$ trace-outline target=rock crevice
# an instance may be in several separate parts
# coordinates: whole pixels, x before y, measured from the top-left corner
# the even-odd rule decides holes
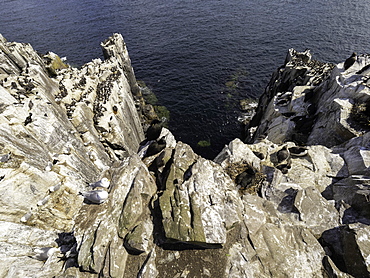
[[[202,158],[186,144],[176,140],[168,129],[162,127],[154,137],[148,129],[149,123],[160,125],[142,97],[143,88],[138,86],[122,35],[115,34],[101,44],[105,60],[96,59],[77,69],[65,64],[55,53],[37,54],[29,44],[8,42],[0,35],[0,235],[0,277],[271,277],[368,277],[370,265],[369,231],[370,217],[369,202],[370,196],[368,104],[369,90],[369,55],[358,55],[354,64],[344,70],[344,63],[334,65],[313,60],[309,51],[300,52],[290,49],[285,62],[273,75],[248,127],[246,140],[232,140],[213,161]],[[92,194],[100,200],[87,199]],[[105,194],[96,196],[99,191]]]

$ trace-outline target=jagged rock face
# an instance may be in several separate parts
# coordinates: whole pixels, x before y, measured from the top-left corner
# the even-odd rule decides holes
[[[79,69],[69,67],[54,53],[41,57],[29,45],[9,42],[0,36],[0,259],[0,277],[284,277],[368,277],[370,265],[369,231],[369,134],[366,130],[367,106],[356,105],[354,101],[367,100],[368,56],[359,56],[353,66],[343,72],[343,64],[335,66],[311,60],[309,52],[299,53],[291,49],[284,64],[274,75],[260,101],[256,115],[251,122],[249,144],[236,139],[229,143],[212,162],[200,157],[186,144],[177,141],[168,129],[163,128],[157,140],[145,139],[143,125],[155,116],[146,117],[147,106],[141,96],[122,36],[116,33],[102,44],[105,60],[96,59]],[[95,190],[106,190],[108,197],[94,202],[85,197],[97,192],[88,184],[108,178],[109,184]],[[161,145],[155,152],[150,151],[150,146]],[[336,123],[336,128],[323,123],[326,118],[330,124]]]
[[[103,49],[113,49],[105,61],[95,60],[80,69],[71,68],[56,70],[57,75],[51,78],[42,58],[28,44],[9,43],[1,36],[0,95],[1,108],[0,123],[0,137],[1,161],[0,166],[1,188],[1,208],[0,215],[4,232],[11,226],[20,243],[25,235],[21,230],[28,230],[28,233],[45,235],[44,247],[57,247],[55,240],[60,232],[74,232],[80,252],[86,247],[89,253],[88,239],[92,239],[99,252],[105,252],[100,247],[101,242],[113,242],[118,246],[123,246],[123,240],[118,240],[118,235],[104,238],[107,229],[116,229],[115,219],[121,218],[123,208],[119,209],[115,217],[106,218],[107,223],[100,224],[98,231],[102,231],[103,237],[99,240],[95,239],[96,226],[85,224],[80,218],[87,214],[85,221],[92,221],[97,225],[100,217],[92,218],[94,214],[104,215],[113,215],[111,202],[117,197],[122,206],[127,197],[123,193],[115,193],[138,187],[135,192],[146,191],[141,189],[142,180],[132,184],[122,185],[127,182],[124,173],[111,165],[136,153],[140,142],[144,139],[141,117],[136,108],[132,92],[137,86],[122,37],[116,34],[104,43]],[[27,255],[33,255],[33,250],[41,245],[31,236],[28,241],[24,241],[19,255],[10,252],[2,276],[17,277],[32,275],[38,265],[40,270],[44,262],[29,258],[29,266],[33,263],[35,268],[18,269],[19,257],[28,249]],[[83,197],[77,193],[88,190],[87,184],[99,180],[103,175],[112,180],[109,198],[105,204],[97,206],[84,204]],[[79,252],[78,262],[83,262],[80,267],[90,270],[101,270],[102,264],[95,255],[93,264],[88,261],[89,255]],[[64,260],[52,264],[37,275],[41,277],[51,277],[63,270]],[[138,175],[149,181],[147,185],[155,184],[148,172]],[[134,173],[140,170],[141,161],[137,158],[133,163]],[[5,236],[1,238],[10,246],[15,247],[18,240],[10,241]],[[130,222],[135,222],[141,214],[137,214]],[[150,189],[147,193],[150,199],[154,192]],[[112,256],[117,250],[113,247]],[[99,259],[104,261],[105,254]],[[89,236],[90,228],[93,236]]]
[[[340,144],[354,137],[362,135],[369,130],[367,123],[369,118],[366,105],[369,101],[370,90],[369,85],[368,66],[370,59],[368,55],[359,55],[356,61],[349,69],[344,70],[342,62],[336,66],[312,60],[309,51],[299,53],[290,48],[284,65],[275,73],[260,100],[257,113],[249,126],[247,142],[255,142],[260,136],[267,137],[272,141],[280,144],[286,141],[293,141],[298,144],[319,145],[330,147]]]
[[[355,277],[368,277],[369,273],[367,269],[369,265],[368,256],[361,242],[366,236],[359,237],[353,236],[359,229],[366,234],[367,229],[357,228],[356,224],[369,225],[369,168],[368,157],[369,137],[367,104],[369,95],[368,72],[370,60],[368,55],[359,55],[353,65],[344,71],[343,62],[335,66],[312,61],[309,52],[300,53],[290,49],[284,66],[275,73],[261,98],[257,112],[249,127],[249,136],[246,140],[253,151],[263,153],[266,158],[262,165],[275,168],[265,168],[268,184],[261,188],[260,194],[274,203],[278,211],[286,213],[296,212],[296,219],[310,229],[325,249],[327,256],[324,260],[324,266],[330,277],[339,276],[347,277],[339,271],[347,272]],[[272,154],[275,144],[287,144],[291,157],[288,170],[284,172],[274,161]],[[292,150],[305,149],[298,157]],[[362,107],[359,103],[365,103]]]

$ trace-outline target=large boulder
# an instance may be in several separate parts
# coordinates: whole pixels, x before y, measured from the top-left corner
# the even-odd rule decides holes
[[[166,189],[159,198],[160,207],[163,220],[163,226],[166,238],[172,241],[177,241],[202,246],[223,245],[226,241],[226,234],[227,230],[239,221],[238,214],[238,207],[240,210],[240,201],[237,195],[234,184],[228,175],[224,173],[219,165],[196,155],[188,145],[178,142],[174,151],[172,161],[166,182]]]

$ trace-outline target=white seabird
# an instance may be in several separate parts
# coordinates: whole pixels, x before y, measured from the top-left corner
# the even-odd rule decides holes
[[[100,180],[96,182],[92,183],[91,183],[88,185],[92,188],[96,188],[99,187],[108,188],[110,184],[110,180],[107,178],[105,177]]]
[[[43,248],[38,248],[34,249],[34,251],[35,255],[31,257],[33,258],[40,261],[45,261],[50,257],[56,252],[60,252],[60,249],[55,247],[41,247]]]
[[[93,190],[86,192],[79,193],[84,196],[84,198],[92,203],[99,204],[100,204],[106,201],[108,197],[108,192],[105,190],[102,189],[98,190]]]

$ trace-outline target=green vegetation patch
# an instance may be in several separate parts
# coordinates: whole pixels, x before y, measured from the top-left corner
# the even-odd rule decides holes
[[[170,111],[164,106],[154,106],[154,109],[159,119],[161,119],[164,124],[163,125],[163,126],[168,127],[168,123],[170,119]]]
[[[207,147],[211,146],[211,143],[209,139],[207,140],[202,140],[197,143],[198,146],[201,147]]]

